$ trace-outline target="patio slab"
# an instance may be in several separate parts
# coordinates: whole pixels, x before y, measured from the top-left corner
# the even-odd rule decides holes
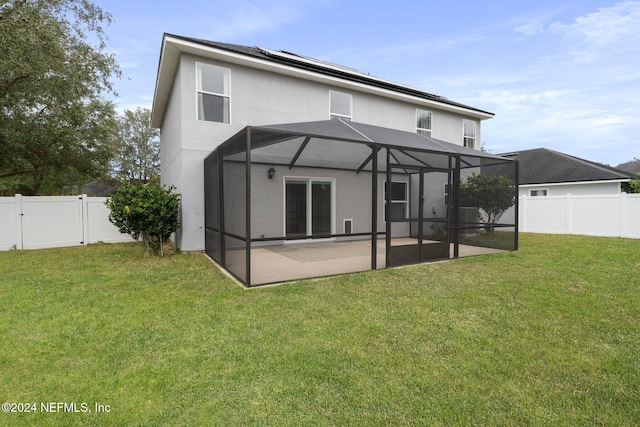
[[[251,279],[252,285],[264,284],[309,278],[367,271],[371,270],[371,242],[367,240],[344,242],[302,243],[253,248],[251,255]],[[242,272],[245,260],[245,251],[227,251],[227,264],[230,270]],[[459,257],[498,253],[503,251],[489,248],[459,245]],[[377,246],[377,269],[385,268],[385,239],[379,239]],[[416,240],[411,238],[392,239],[392,245],[398,245],[416,244]],[[453,256],[453,245],[451,245],[451,256]]]

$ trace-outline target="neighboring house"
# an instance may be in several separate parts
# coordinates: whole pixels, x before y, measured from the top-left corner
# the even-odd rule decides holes
[[[246,254],[227,261],[241,265],[229,270],[248,283],[250,256],[256,247],[302,240],[371,239],[371,269],[381,265],[375,262],[377,233],[387,237],[387,255],[391,236],[416,237],[419,230],[432,232],[451,225],[456,216],[450,196],[466,173],[491,173],[488,166],[515,171],[514,161],[479,151],[482,121],[494,116],[489,112],[351,69],[287,52],[228,44],[165,34],[162,42],[151,124],[161,130],[161,183],[175,185],[182,196],[181,225],[173,242],[182,250],[204,250],[211,254],[234,248],[246,248]],[[418,214],[431,218],[433,223],[414,220]],[[441,257],[449,258],[449,239],[444,247]],[[373,162],[374,152],[380,156]],[[420,258],[427,256],[420,250]]]
[[[519,160],[519,191],[518,230],[524,232],[624,237],[632,237],[637,238],[640,232],[633,221],[637,216],[640,200],[634,195],[625,194],[623,185],[633,178],[633,174],[600,164],[544,148],[540,148],[502,155]],[[506,212],[507,218],[514,218],[514,212]]]
[[[599,195],[620,194],[622,185],[632,179],[634,175],[618,169],[544,148],[540,148],[504,154],[503,157],[512,158],[519,161],[519,196],[540,197],[548,196],[575,195]]]
[[[112,180],[100,181],[94,181],[85,185],[82,189],[80,194],[85,194],[89,196],[98,197],[108,197],[113,193],[118,190],[121,185],[120,181],[110,179]]]
[[[634,178],[638,174],[640,174],[640,160],[635,160],[627,162],[618,165],[614,168],[634,175]]]

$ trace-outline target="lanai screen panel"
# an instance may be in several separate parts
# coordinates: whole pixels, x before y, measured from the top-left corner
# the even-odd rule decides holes
[[[205,195],[204,199],[205,205],[205,252],[220,264],[222,264],[221,240],[220,227],[220,205],[218,157],[218,151],[214,151],[205,159],[204,166],[204,185]]]
[[[392,239],[399,237],[417,240],[418,252],[409,251],[413,262],[449,257],[449,248],[464,244],[511,249],[517,249],[517,215],[504,215],[494,226],[490,238],[478,239],[485,229],[478,217],[482,210],[477,206],[461,206],[459,186],[472,174],[503,175],[514,180],[513,194],[517,194],[517,170],[515,162],[416,134],[341,120],[321,121],[246,128],[228,140],[205,161],[205,228],[207,252],[244,283],[249,286],[288,280],[386,267]],[[411,195],[406,216],[385,221],[385,188],[394,181],[406,181]],[[289,186],[292,190],[290,196],[302,206],[295,217],[296,233],[288,233],[287,200]],[[324,252],[318,244],[306,256],[293,245],[282,245],[285,241],[302,240],[303,244],[316,243],[322,239],[331,239]],[[341,242],[358,239],[364,243],[357,251],[350,247],[341,258],[337,246]],[[276,263],[277,256],[292,259],[302,266],[302,274]],[[349,268],[341,271],[340,260],[357,256],[365,259],[365,263],[354,270],[355,262],[347,262]],[[279,273],[274,276],[263,275],[261,263],[265,262]],[[319,271],[304,267],[306,262],[324,265]],[[497,247],[494,241],[498,228],[502,234]],[[319,200],[325,205],[314,208],[314,202]],[[331,213],[325,204],[332,203]]]
[[[248,234],[247,225],[248,206],[247,201],[247,168],[246,133],[242,133],[229,144],[223,146],[219,154],[222,158],[221,186],[222,200],[220,205],[224,223],[223,225],[224,267],[241,280],[246,283],[248,278],[247,271],[248,260],[247,255]],[[239,161],[238,157],[243,158],[245,161]]]
[[[338,140],[304,136],[286,140],[279,144],[259,147],[252,150],[252,162],[256,163],[285,165],[292,168],[297,167],[331,168],[356,171],[359,167],[371,154],[371,150],[366,144],[352,143]]]
[[[458,235],[459,243],[465,245],[505,250],[517,250],[517,221],[518,181],[517,162],[495,157],[483,157],[461,156],[460,191],[458,213]],[[478,191],[473,192],[465,185],[474,180],[479,184],[476,188]]]
[[[252,146],[251,203],[252,228],[251,255],[251,286],[322,276],[365,271],[376,268],[384,266],[384,245],[375,255],[372,238],[377,228],[385,229],[381,220],[376,222],[373,212],[373,186],[382,185],[382,175],[372,175],[372,147],[368,144],[307,135],[287,139],[278,144]]]

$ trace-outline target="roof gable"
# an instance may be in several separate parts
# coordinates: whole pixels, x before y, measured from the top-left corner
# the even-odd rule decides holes
[[[519,160],[519,185],[574,182],[621,180],[633,179],[632,175],[614,168],[544,148],[539,148],[502,155]]]

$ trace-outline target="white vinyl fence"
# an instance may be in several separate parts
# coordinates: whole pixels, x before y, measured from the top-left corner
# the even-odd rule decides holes
[[[121,234],[118,230],[108,219],[109,211],[105,204],[106,198],[102,197],[72,196],[27,196],[17,195],[13,197],[0,197],[0,250],[23,249],[33,249],[92,244],[101,241],[107,243],[132,241],[132,237],[126,234]]]
[[[523,196],[519,197],[519,230],[523,232],[529,232],[559,234],[573,234],[633,238],[640,238],[640,194],[629,194],[624,193],[612,195],[572,195],[537,197]]]

